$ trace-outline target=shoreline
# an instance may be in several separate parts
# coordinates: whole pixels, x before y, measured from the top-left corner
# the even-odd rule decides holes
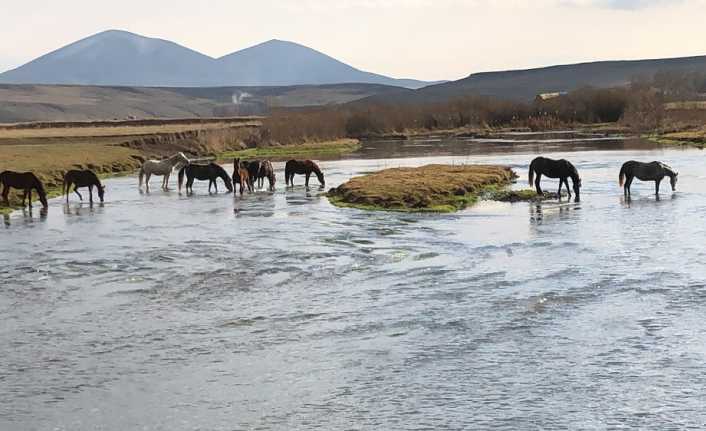
[[[145,159],[153,157],[152,149],[133,148],[127,145],[111,143],[80,144],[60,143],[30,145],[0,144],[0,158],[3,162],[0,170],[11,170],[35,173],[44,184],[48,200],[62,195],[63,174],[69,169],[90,169],[103,179],[133,174]],[[296,145],[258,147],[230,152],[226,151],[215,154],[211,151],[190,151],[188,157],[212,157],[221,162],[229,162],[233,157],[250,158],[260,157],[282,162],[291,158],[326,158],[336,157],[360,149],[360,141],[353,139],[342,139],[317,143],[307,143]],[[18,190],[12,189],[10,196],[10,206],[5,206],[0,200],[0,214],[5,215],[22,208]],[[171,147],[169,143],[162,145],[161,151],[172,154],[184,150],[185,143],[176,142]],[[36,202],[36,192],[33,192],[33,202]]]

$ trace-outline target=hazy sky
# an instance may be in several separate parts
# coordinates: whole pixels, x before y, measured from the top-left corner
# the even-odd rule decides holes
[[[319,50],[361,69],[394,76],[432,80],[460,78],[474,72],[607,59],[655,58],[706,54],[706,0],[305,0],[23,0],[0,0],[0,70],[9,69],[73,41],[107,29],[123,29],[147,36],[168,39],[215,57],[273,38],[295,41]]]

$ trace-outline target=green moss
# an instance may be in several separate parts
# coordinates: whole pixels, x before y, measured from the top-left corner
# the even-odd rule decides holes
[[[406,212],[453,212],[475,204],[487,186],[507,186],[516,176],[509,167],[488,165],[429,165],[416,168],[393,168],[354,178],[338,187],[329,191],[328,196],[332,204],[343,207],[349,207],[361,209]]]
[[[236,158],[249,159],[258,158],[281,159],[300,158],[304,157],[313,158],[321,158],[338,156],[355,151],[360,148],[360,141],[351,139],[343,139],[337,141],[296,145],[277,146],[252,148],[238,151],[231,151],[223,153],[217,157],[221,160],[226,160]]]
[[[703,149],[705,144],[702,137],[695,137],[692,139],[688,139],[684,138],[676,139],[671,138],[666,135],[651,134],[649,135],[643,135],[642,137],[647,140],[654,143],[661,145],[682,146],[691,146],[696,148]]]

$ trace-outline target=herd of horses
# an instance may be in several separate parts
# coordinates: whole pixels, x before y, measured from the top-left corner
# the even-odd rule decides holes
[[[151,175],[162,176],[162,189],[167,191],[171,173],[177,168],[179,189],[181,193],[184,177],[186,177],[185,189],[187,194],[193,193],[194,180],[209,181],[209,194],[212,188],[218,193],[217,179],[221,179],[229,192],[234,192],[237,184],[241,197],[245,190],[252,193],[256,186],[261,189],[267,179],[270,191],[274,191],[276,179],[272,163],[267,160],[243,160],[236,158],[233,162],[233,172],[230,176],[223,167],[215,163],[202,164],[193,162],[180,152],[164,160],[146,160],[139,169],[139,188],[142,189],[144,183],[148,192]],[[580,191],[582,184],[578,171],[572,163],[564,159],[556,160],[544,157],[536,157],[529,165],[529,184],[534,185],[538,194],[543,194],[540,183],[542,176],[559,180],[558,196],[561,200],[562,187],[565,185],[568,196],[573,197],[567,181],[570,177],[576,203],[580,198]],[[676,191],[678,173],[666,164],[656,161],[647,163],[630,160],[622,165],[619,175],[619,183],[626,197],[630,197],[630,188],[634,179],[655,182],[655,194],[659,197],[660,183],[665,177],[669,177],[672,191]],[[30,172],[20,172],[5,171],[0,173],[0,182],[4,204],[9,206],[8,196],[10,189],[23,190],[22,205],[31,207],[32,192],[36,191],[42,206],[46,209],[48,205],[45,187],[36,175]],[[93,204],[93,189],[96,189],[100,201],[104,202],[105,188],[95,173],[89,170],[69,170],[63,177],[62,192],[68,202],[71,189],[83,200],[78,188],[89,188],[89,201]],[[294,175],[304,175],[307,188],[312,174],[316,175],[321,187],[325,186],[324,174],[316,163],[310,160],[289,160],[285,165],[285,185],[294,187]]]

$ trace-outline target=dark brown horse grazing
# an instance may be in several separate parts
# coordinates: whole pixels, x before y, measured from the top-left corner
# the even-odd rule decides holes
[[[79,193],[78,188],[85,187],[89,187],[89,202],[93,204],[93,187],[96,186],[100,202],[104,202],[104,195],[105,189],[98,178],[95,173],[89,170],[70,170],[64,175],[62,187],[62,194],[66,194],[66,201],[68,204],[71,185],[73,185],[74,191],[79,197],[81,201],[83,196]]]
[[[48,203],[46,197],[46,192],[42,183],[32,172],[19,173],[10,171],[5,171],[0,174],[0,184],[3,186],[2,195],[5,205],[9,206],[9,202],[8,195],[11,188],[19,189],[24,191],[22,203],[24,208],[26,199],[29,198],[29,206],[31,209],[31,203],[32,189],[36,190],[40,201],[45,209],[48,208]]]
[[[622,165],[619,175],[619,182],[620,186],[624,186],[624,194],[630,197],[630,189],[632,182],[635,177],[643,181],[655,181],[655,193],[658,197],[661,182],[665,176],[669,176],[672,190],[676,192],[676,185],[679,174],[666,164],[656,161],[645,163],[634,161],[628,161]]]
[[[209,180],[209,194],[211,191],[211,187],[215,186],[215,192],[218,193],[217,182],[217,178],[221,178],[229,192],[233,192],[233,187],[231,183],[231,179],[225,170],[219,165],[215,163],[210,163],[207,165],[189,164],[180,169],[178,173],[178,187],[180,192],[182,187],[184,177],[185,173],[187,178],[186,187],[186,193],[193,193],[193,189],[192,187],[195,179],[204,181]]]
[[[305,182],[306,187],[308,187],[309,179],[312,172],[315,173],[322,187],[325,186],[324,175],[316,163],[310,160],[289,160],[285,166],[285,181],[286,185],[294,186],[293,179],[295,174],[304,174],[306,179]]]
[[[570,199],[571,193],[568,183],[568,178],[572,178],[573,188],[575,195],[575,201],[579,203],[580,195],[581,180],[577,170],[570,162],[564,159],[556,160],[543,157],[538,157],[531,161],[529,169],[529,182],[530,186],[534,183],[538,195],[543,193],[540,186],[541,175],[544,175],[550,178],[560,178],[558,196],[561,197],[561,192],[562,184],[565,184]],[[534,179],[535,174],[536,172],[536,180]]]
[[[239,191],[242,197],[244,190],[245,186],[251,194],[253,192],[253,188],[252,181],[250,177],[248,168],[245,164],[241,162],[239,158],[234,158],[234,169],[232,179],[234,187],[236,183],[241,185]]]
[[[274,169],[270,161],[266,160],[261,162],[260,163],[260,168],[257,174],[256,178],[258,182],[258,188],[262,188],[264,183],[264,179],[267,178],[269,183],[269,190],[274,192],[276,179],[274,172]]]

